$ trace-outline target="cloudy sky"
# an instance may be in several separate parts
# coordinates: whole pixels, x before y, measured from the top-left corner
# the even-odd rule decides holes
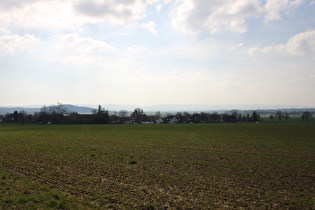
[[[309,0],[9,0],[0,0],[0,106],[35,105],[48,105],[60,102],[66,104],[134,104],[141,105],[172,104],[268,104],[272,105],[285,104],[296,106],[315,106],[315,0]]]

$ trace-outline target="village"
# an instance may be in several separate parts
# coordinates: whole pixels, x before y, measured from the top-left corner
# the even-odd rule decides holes
[[[54,105],[46,107],[46,105],[40,109],[40,111],[33,114],[29,114],[24,111],[14,111],[13,113],[9,113],[0,116],[0,122],[5,123],[26,123],[49,124],[154,124],[167,123],[171,124],[178,123],[209,123],[232,122],[253,122],[262,121],[261,117],[256,111],[251,114],[242,114],[235,111],[228,113],[228,112],[220,114],[216,112],[211,113],[205,112],[197,112],[191,113],[187,112],[165,113],[156,112],[152,114],[147,114],[140,108],[136,108],[133,112],[129,113],[125,110],[121,110],[118,112],[111,113],[107,110],[99,105],[98,109],[91,110],[91,114],[80,114],[76,112],[71,112],[69,111],[61,105]]]

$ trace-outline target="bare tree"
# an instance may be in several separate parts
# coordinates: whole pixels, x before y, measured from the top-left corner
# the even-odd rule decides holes
[[[53,105],[49,106],[48,107],[44,106],[40,109],[39,116],[39,121],[45,124],[46,123],[50,122],[55,123],[62,123],[64,118],[64,115],[68,113],[68,112],[67,108],[62,105],[62,104],[58,102],[57,105]]]
[[[160,111],[156,111],[155,114],[155,116],[160,117],[161,117],[161,112]]]
[[[48,107],[48,112],[51,116],[52,120],[52,123],[62,123],[63,119],[65,114],[68,113],[67,107],[66,109],[59,101],[57,104],[58,105],[52,105]]]
[[[132,114],[132,116],[138,117],[145,116],[145,114],[143,110],[143,109],[140,108],[136,108]]]
[[[95,120],[94,118],[95,123],[100,124],[109,123],[109,115],[107,110],[104,109],[106,108],[102,108],[99,104],[98,109],[97,111],[96,109]]]
[[[23,110],[18,113],[19,119],[20,122],[23,123],[25,122],[28,116],[27,112],[26,112]]]
[[[118,116],[122,118],[125,118],[128,112],[127,110],[121,110],[118,112]]]
[[[212,122],[219,122],[221,119],[221,115],[219,113],[215,112],[211,114],[210,113],[210,118]]]
[[[312,113],[308,111],[304,112],[303,112],[301,116],[301,117],[304,122],[305,119],[307,123],[309,121],[310,120],[308,119],[312,117]]]
[[[48,109],[45,105],[40,109],[38,120],[39,118],[39,122],[42,123],[46,124],[48,121],[49,116]]]
[[[258,112],[254,111],[252,114],[252,117],[251,117],[253,121],[260,121],[260,116]]]
[[[284,114],[284,118],[288,124],[288,119],[289,121],[290,116],[288,112],[285,112]]]
[[[94,115],[96,115],[98,111],[96,110],[98,109],[91,109],[91,113]]]
[[[278,119],[281,124],[281,121],[284,116],[283,112],[281,111],[277,111],[275,115],[277,117],[275,118],[279,118]]]
[[[182,112],[177,112],[175,115],[176,119],[180,122],[182,123],[184,120],[185,122]]]
[[[133,117],[137,117],[136,118],[137,123],[140,123],[146,116],[143,110],[144,109],[138,108],[136,108],[133,112],[131,116]]]

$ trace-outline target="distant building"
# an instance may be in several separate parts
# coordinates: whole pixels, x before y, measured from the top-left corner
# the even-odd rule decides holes
[[[155,121],[157,124],[163,123],[163,119],[159,118]]]
[[[176,117],[174,117],[168,122],[172,124],[174,123],[178,123],[178,121]]]

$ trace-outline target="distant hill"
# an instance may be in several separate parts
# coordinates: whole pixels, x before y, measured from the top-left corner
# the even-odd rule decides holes
[[[124,109],[128,111],[132,111],[136,108],[142,108],[146,112],[154,112],[158,111],[163,112],[181,112],[185,111],[190,112],[212,112],[214,111],[223,112],[231,110],[238,110],[242,111],[249,110],[305,110],[310,110],[314,108],[310,107],[295,107],[288,105],[259,105],[253,104],[255,105],[238,104],[232,105],[234,104],[221,104],[215,105],[193,104],[164,104],[148,106],[134,105],[120,105],[106,104],[101,106],[105,108],[106,110],[117,111]]]
[[[19,107],[0,107],[0,115],[4,115],[7,113],[12,113],[15,111],[19,111],[17,112],[23,111],[27,112],[29,114],[34,114],[35,112],[39,112],[41,108],[37,108]],[[62,106],[64,107],[70,112],[76,112],[80,114],[91,114],[92,112],[91,110],[94,108],[88,107],[78,106],[65,104],[65,105]]]
[[[80,114],[90,114],[92,113],[92,109],[94,108],[82,106],[79,106],[67,104],[62,106],[65,107],[68,111],[72,112],[76,112]]]
[[[29,114],[34,114],[34,113],[39,111],[41,109],[39,108],[33,108],[17,107],[0,107],[0,115],[5,115],[7,113],[12,113],[16,111],[21,112],[19,111],[24,111],[28,113]]]

